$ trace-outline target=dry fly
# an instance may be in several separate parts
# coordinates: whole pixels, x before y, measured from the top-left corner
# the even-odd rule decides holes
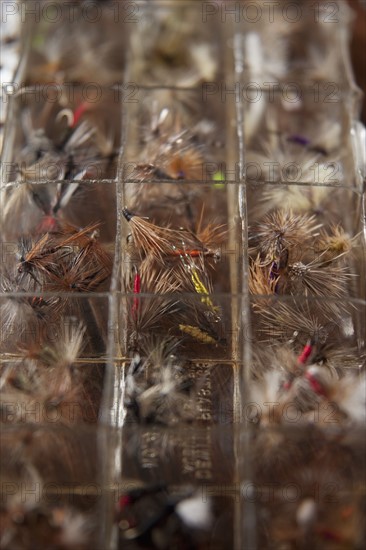
[[[93,137],[96,129],[88,122],[84,121],[74,131],[68,131],[63,143],[51,150],[46,152],[34,163],[25,167],[21,166],[20,173],[26,181],[29,180],[46,181],[55,180],[72,179],[72,174],[76,179],[80,179],[80,176],[83,172],[83,167],[98,157],[98,153],[93,143]]]
[[[68,257],[67,261],[60,262],[55,270],[48,274],[47,282],[44,283],[44,289],[48,291],[67,291],[88,292],[93,291],[108,279],[112,271],[106,268],[102,263],[97,262],[95,258],[89,256],[87,249],[82,250]]]
[[[159,423],[167,425],[173,425],[181,421],[193,420],[195,410],[194,401],[186,390],[187,382],[180,369],[168,364],[160,367],[159,372],[152,384],[145,388],[140,388],[136,396],[130,396],[130,400],[134,402],[138,420],[141,422],[150,422]]]
[[[125,219],[129,222],[134,242],[137,248],[146,256],[152,255],[161,261],[165,258],[170,257],[179,257],[182,252],[196,258],[201,255],[212,257],[216,257],[216,252],[206,246],[191,232],[183,229],[173,229],[156,225],[124,208],[122,211]]]
[[[317,230],[321,227],[321,224],[316,224],[316,216],[302,215],[295,214],[290,211],[279,210],[268,214],[258,225],[253,228],[250,239],[253,240],[262,259],[263,265],[268,265],[271,263],[276,262],[278,269],[284,268],[288,264],[289,256],[292,252],[298,253],[305,245],[313,240],[317,234]]]
[[[359,238],[359,234],[353,237],[346,233],[340,224],[336,225],[332,225],[327,231],[323,230],[320,233],[315,245],[315,251],[323,257],[324,262],[331,262],[344,259],[351,251],[354,245],[355,241]]]
[[[347,272],[347,268],[345,267],[334,265],[324,261],[321,257],[308,263],[298,262],[288,266],[285,283],[281,279],[281,287],[291,294],[302,294],[307,297],[312,295],[321,297],[332,296],[339,298],[344,297],[347,293],[347,284],[353,275]],[[333,259],[336,260],[341,256],[338,256]]]
[[[182,138],[178,135],[176,143],[153,144],[158,149],[153,152],[153,156],[148,157],[154,159],[154,163],[142,163],[137,165],[135,171],[135,177],[138,181],[145,182],[153,180],[187,180],[200,181],[203,179],[205,171],[205,164],[203,156],[199,150],[190,145],[182,145]],[[148,149],[152,149],[151,143]]]
[[[22,340],[24,332],[26,336],[33,335],[38,335],[41,331],[41,326],[44,327],[53,319],[53,315],[58,303],[59,298],[43,298],[39,296],[25,295],[22,293],[30,293],[32,290],[29,284],[21,287],[7,275],[2,274],[1,279],[0,289],[4,296],[0,308],[0,317],[2,321],[2,335],[9,345],[11,337],[15,336],[20,340]]]
[[[147,143],[142,155],[142,162],[137,167],[137,178],[143,181],[154,179],[163,180],[187,180],[202,181],[205,173],[205,160],[202,147],[199,143],[199,132],[190,125],[189,131],[186,125],[192,121],[183,121],[185,117],[183,113],[165,106],[160,111],[146,116],[151,116],[151,125],[146,136],[142,139]],[[172,98],[167,98],[168,105],[170,101],[176,101]],[[177,106],[181,106],[181,102],[176,102]]]
[[[50,365],[60,368],[70,368],[80,356],[82,351],[85,346],[85,340],[86,326],[79,322],[74,318],[70,317],[71,318],[63,318],[60,328],[58,340],[51,346],[44,346],[40,351],[40,359]]]
[[[209,321],[215,322],[219,322],[220,318],[220,307],[215,306],[211,298],[213,291],[212,282],[206,269],[204,258],[203,256],[195,259],[186,254],[181,254],[181,269],[176,273],[179,273],[179,277],[182,281],[182,290],[188,292],[192,292],[192,291],[200,297],[200,301],[206,311],[206,316]]]
[[[273,270],[268,266],[264,267],[261,262],[260,256],[257,256],[256,260],[250,264],[249,279],[249,289],[251,294],[258,295],[272,295],[276,292],[276,288],[279,280],[279,277],[274,274]]]
[[[318,213],[323,211],[325,199],[329,199],[329,189],[324,186],[315,186],[285,185],[280,183],[274,185],[266,186],[260,198],[258,207],[263,213],[263,208],[267,211],[270,209],[282,209],[295,211],[300,214],[311,213]]]
[[[311,309],[306,303],[296,302],[289,304],[285,302],[276,300],[269,306],[266,300],[263,305],[260,301],[256,301],[253,308],[260,313],[260,332],[267,334],[269,338],[290,343],[300,342],[303,347],[310,339],[318,344],[323,344],[332,336],[337,326],[337,316],[324,309],[319,304],[319,311]]]
[[[180,244],[184,238],[185,234],[184,231],[161,227],[148,221],[148,219],[138,216],[131,212],[125,207],[122,212],[126,220],[129,222],[135,246],[146,256],[152,255],[161,260],[165,257],[171,255],[173,250],[173,247]]]
[[[19,262],[17,270],[22,279],[24,274],[29,274],[36,283],[40,284],[39,275],[44,276],[49,274],[58,267],[55,258],[55,253],[59,250],[60,246],[52,234],[46,233],[34,241],[30,239],[22,238],[19,243]],[[67,250],[64,250],[64,254],[71,254],[71,249]]]
[[[171,277],[171,272],[155,266],[147,259],[141,265],[141,271],[136,271],[133,280],[133,295],[132,304],[129,308],[130,312],[130,320],[133,328],[130,337],[130,345],[134,350],[142,338],[146,338],[146,334],[154,331],[161,330],[165,321],[178,312],[181,307],[175,293],[180,289],[180,282]]]
[[[126,405],[139,422],[154,422],[171,425],[183,420],[192,420],[194,410],[195,410],[190,379],[185,373],[184,369],[174,353],[178,345],[178,341],[171,339],[148,338],[144,337],[141,341],[141,349],[144,355],[143,359],[139,354],[135,355],[131,362],[126,379]]]
[[[96,237],[99,224],[93,224],[80,230],[64,223],[59,231],[45,234],[35,241],[22,239],[20,243],[20,261],[18,267],[19,275],[28,274],[39,284],[50,285],[49,289],[56,290],[92,290],[109,277],[112,267],[112,259],[110,255],[98,242]]]

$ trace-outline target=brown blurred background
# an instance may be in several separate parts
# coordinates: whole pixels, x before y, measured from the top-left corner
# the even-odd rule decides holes
[[[366,125],[366,0],[347,0],[353,10],[355,15],[355,19],[353,23],[353,33],[351,45],[351,52],[356,81],[358,85],[364,93],[362,116],[362,120]]]

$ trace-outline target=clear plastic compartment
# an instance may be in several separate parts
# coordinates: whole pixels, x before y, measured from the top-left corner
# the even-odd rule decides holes
[[[295,83],[284,92],[276,91],[272,93],[261,90],[254,96],[244,102],[244,129],[246,149],[245,168],[246,179],[250,182],[258,180],[270,183],[297,183],[343,185],[360,188],[360,177],[356,170],[356,165],[352,147],[351,130],[353,101],[351,94],[335,93],[333,97],[321,97],[314,92],[310,94],[302,87]]]
[[[205,3],[188,0],[168,1],[154,0],[150,2],[135,2],[136,24],[130,36],[129,48],[131,63],[129,69],[129,78],[140,85],[145,86],[176,86],[180,88],[192,88],[205,82],[215,82],[227,77],[227,72],[224,68],[225,52],[221,47],[223,37],[226,30],[217,18],[207,17]]]
[[[134,3],[106,1],[103,5],[78,2],[68,4],[43,0],[39,1],[21,2],[20,7],[22,20],[28,28],[27,68],[23,77],[23,83],[27,85],[42,85],[50,83],[91,83],[103,86],[110,86],[117,83],[122,83],[127,43],[129,31],[136,23]]]
[[[103,483],[100,475],[102,460],[98,450],[97,429],[95,425],[84,423],[71,424],[58,421],[51,411],[41,411],[33,407],[23,410],[23,418],[19,418],[19,424],[4,423],[4,411],[2,407],[2,448],[1,473],[2,495],[1,509],[2,523],[2,544],[4,549],[19,548],[48,544],[84,549],[92,546],[99,535],[99,521],[103,497]]]
[[[99,180],[115,178],[121,135],[121,104],[123,100],[118,88],[114,89],[104,88],[91,83],[89,89],[82,85],[65,85],[51,83],[40,86],[23,87],[9,99],[12,103],[9,115],[13,121],[17,123],[8,137],[7,147],[4,151],[4,162],[2,168],[3,182],[8,181],[40,182],[70,180]]]
[[[242,39],[241,45],[244,62],[244,79],[243,83],[244,87],[256,86],[264,90],[275,87],[285,91],[289,84],[305,85],[309,89],[319,90],[325,94],[330,94],[337,90],[349,90],[353,87],[348,50],[348,24],[353,16],[346,2],[327,2],[323,1],[312,4],[303,0],[293,3],[284,0],[274,3],[259,0],[255,2],[229,2],[221,8],[221,18],[232,19],[241,27]],[[311,40],[308,39],[311,28]]]
[[[142,183],[174,181],[217,182],[218,187],[226,182],[239,182],[239,153],[237,145],[233,142],[235,117],[235,97],[231,94],[225,95],[216,82],[214,87],[203,86],[185,90],[177,88],[139,88],[138,101],[131,105],[125,104],[126,117],[126,146],[122,163],[124,181],[138,181]]]

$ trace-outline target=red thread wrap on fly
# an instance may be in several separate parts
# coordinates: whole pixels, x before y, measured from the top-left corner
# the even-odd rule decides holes
[[[302,352],[298,358],[297,360],[298,364],[303,365],[305,365],[311,354],[313,349],[313,347],[311,343],[309,343],[305,345]]]
[[[137,295],[141,293],[141,278],[139,274],[140,273],[136,273],[134,277],[133,294]],[[139,299],[135,296],[133,302],[133,306],[132,310],[135,315],[137,311],[139,306]]]

